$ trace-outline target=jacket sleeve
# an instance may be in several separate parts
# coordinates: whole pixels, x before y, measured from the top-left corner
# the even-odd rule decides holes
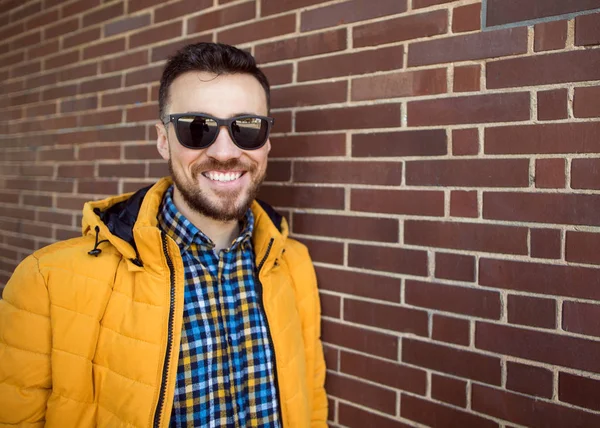
[[[48,289],[39,268],[38,261],[34,256],[29,256],[17,268],[5,287],[0,304],[0,398],[0,427],[11,426],[36,427],[44,425],[47,402],[51,391],[51,367],[50,363],[51,341],[50,307]]]
[[[316,292],[315,331],[316,331],[314,349],[315,351],[313,405],[311,421],[311,428],[327,428],[328,404],[325,388],[325,381],[326,369],[322,344],[320,337],[321,328],[320,327],[320,304],[318,292]]]

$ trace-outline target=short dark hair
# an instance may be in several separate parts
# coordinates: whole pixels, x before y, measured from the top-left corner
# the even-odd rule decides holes
[[[267,109],[270,110],[270,88],[268,80],[263,72],[259,69],[253,56],[249,53],[233,46],[220,43],[210,43],[202,42],[185,46],[175,53],[167,62],[160,81],[159,94],[159,119],[164,122],[165,118],[165,110],[169,100],[169,90],[173,81],[182,74],[193,71],[208,72],[219,75],[228,74],[248,74],[256,78],[263,88],[265,92],[267,103]]]

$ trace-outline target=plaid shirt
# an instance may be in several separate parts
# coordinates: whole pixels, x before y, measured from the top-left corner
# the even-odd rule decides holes
[[[185,275],[183,326],[171,423],[172,427],[280,427],[274,372],[274,357],[261,304],[255,274],[254,254],[251,239],[255,220],[250,210],[246,214],[241,234],[228,249],[215,254],[214,243],[179,212],[172,201],[172,185],[164,196],[158,216],[159,227],[178,244],[183,260]]]

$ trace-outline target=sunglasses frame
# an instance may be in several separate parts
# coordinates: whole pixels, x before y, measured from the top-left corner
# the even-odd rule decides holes
[[[190,113],[184,113],[170,114],[167,122],[163,124],[166,126],[170,123],[173,123],[175,133],[180,144],[188,149],[197,150],[205,149],[211,146],[216,140],[223,126],[226,126],[231,139],[236,146],[241,149],[250,151],[259,149],[265,145],[269,138],[270,132],[274,122],[274,118],[266,116],[256,115],[240,115],[225,119],[219,118],[203,113],[188,112]],[[189,146],[183,143],[180,137],[177,124],[181,117],[199,117],[212,120],[217,123],[217,131],[213,139],[206,146],[200,147]],[[237,120],[249,118],[258,118],[267,122],[266,138],[259,146],[251,148],[241,147],[233,136],[231,125]]]

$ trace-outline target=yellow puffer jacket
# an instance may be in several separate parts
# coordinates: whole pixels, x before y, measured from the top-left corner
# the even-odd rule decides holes
[[[182,325],[184,270],[178,246],[158,230],[156,216],[162,196],[171,182],[163,178],[149,190],[86,204],[83,211],[83,237],[57,243],[36,252],[20,264],[7,284],[0,302],[0,426],[93,427],[167,427],[172,406]],[[252,209],[256,219],[253,241],[266,314],[275,352],[278,390],[284,427],[326,427],[327,403],[324,387],[325,368],[320,340],[320,310],[314,270],[305,247],[289,238],[286,221],[254,202]],[[99,236],[101,253],[95,257],[87,253],[95,247],[97,227]]]

